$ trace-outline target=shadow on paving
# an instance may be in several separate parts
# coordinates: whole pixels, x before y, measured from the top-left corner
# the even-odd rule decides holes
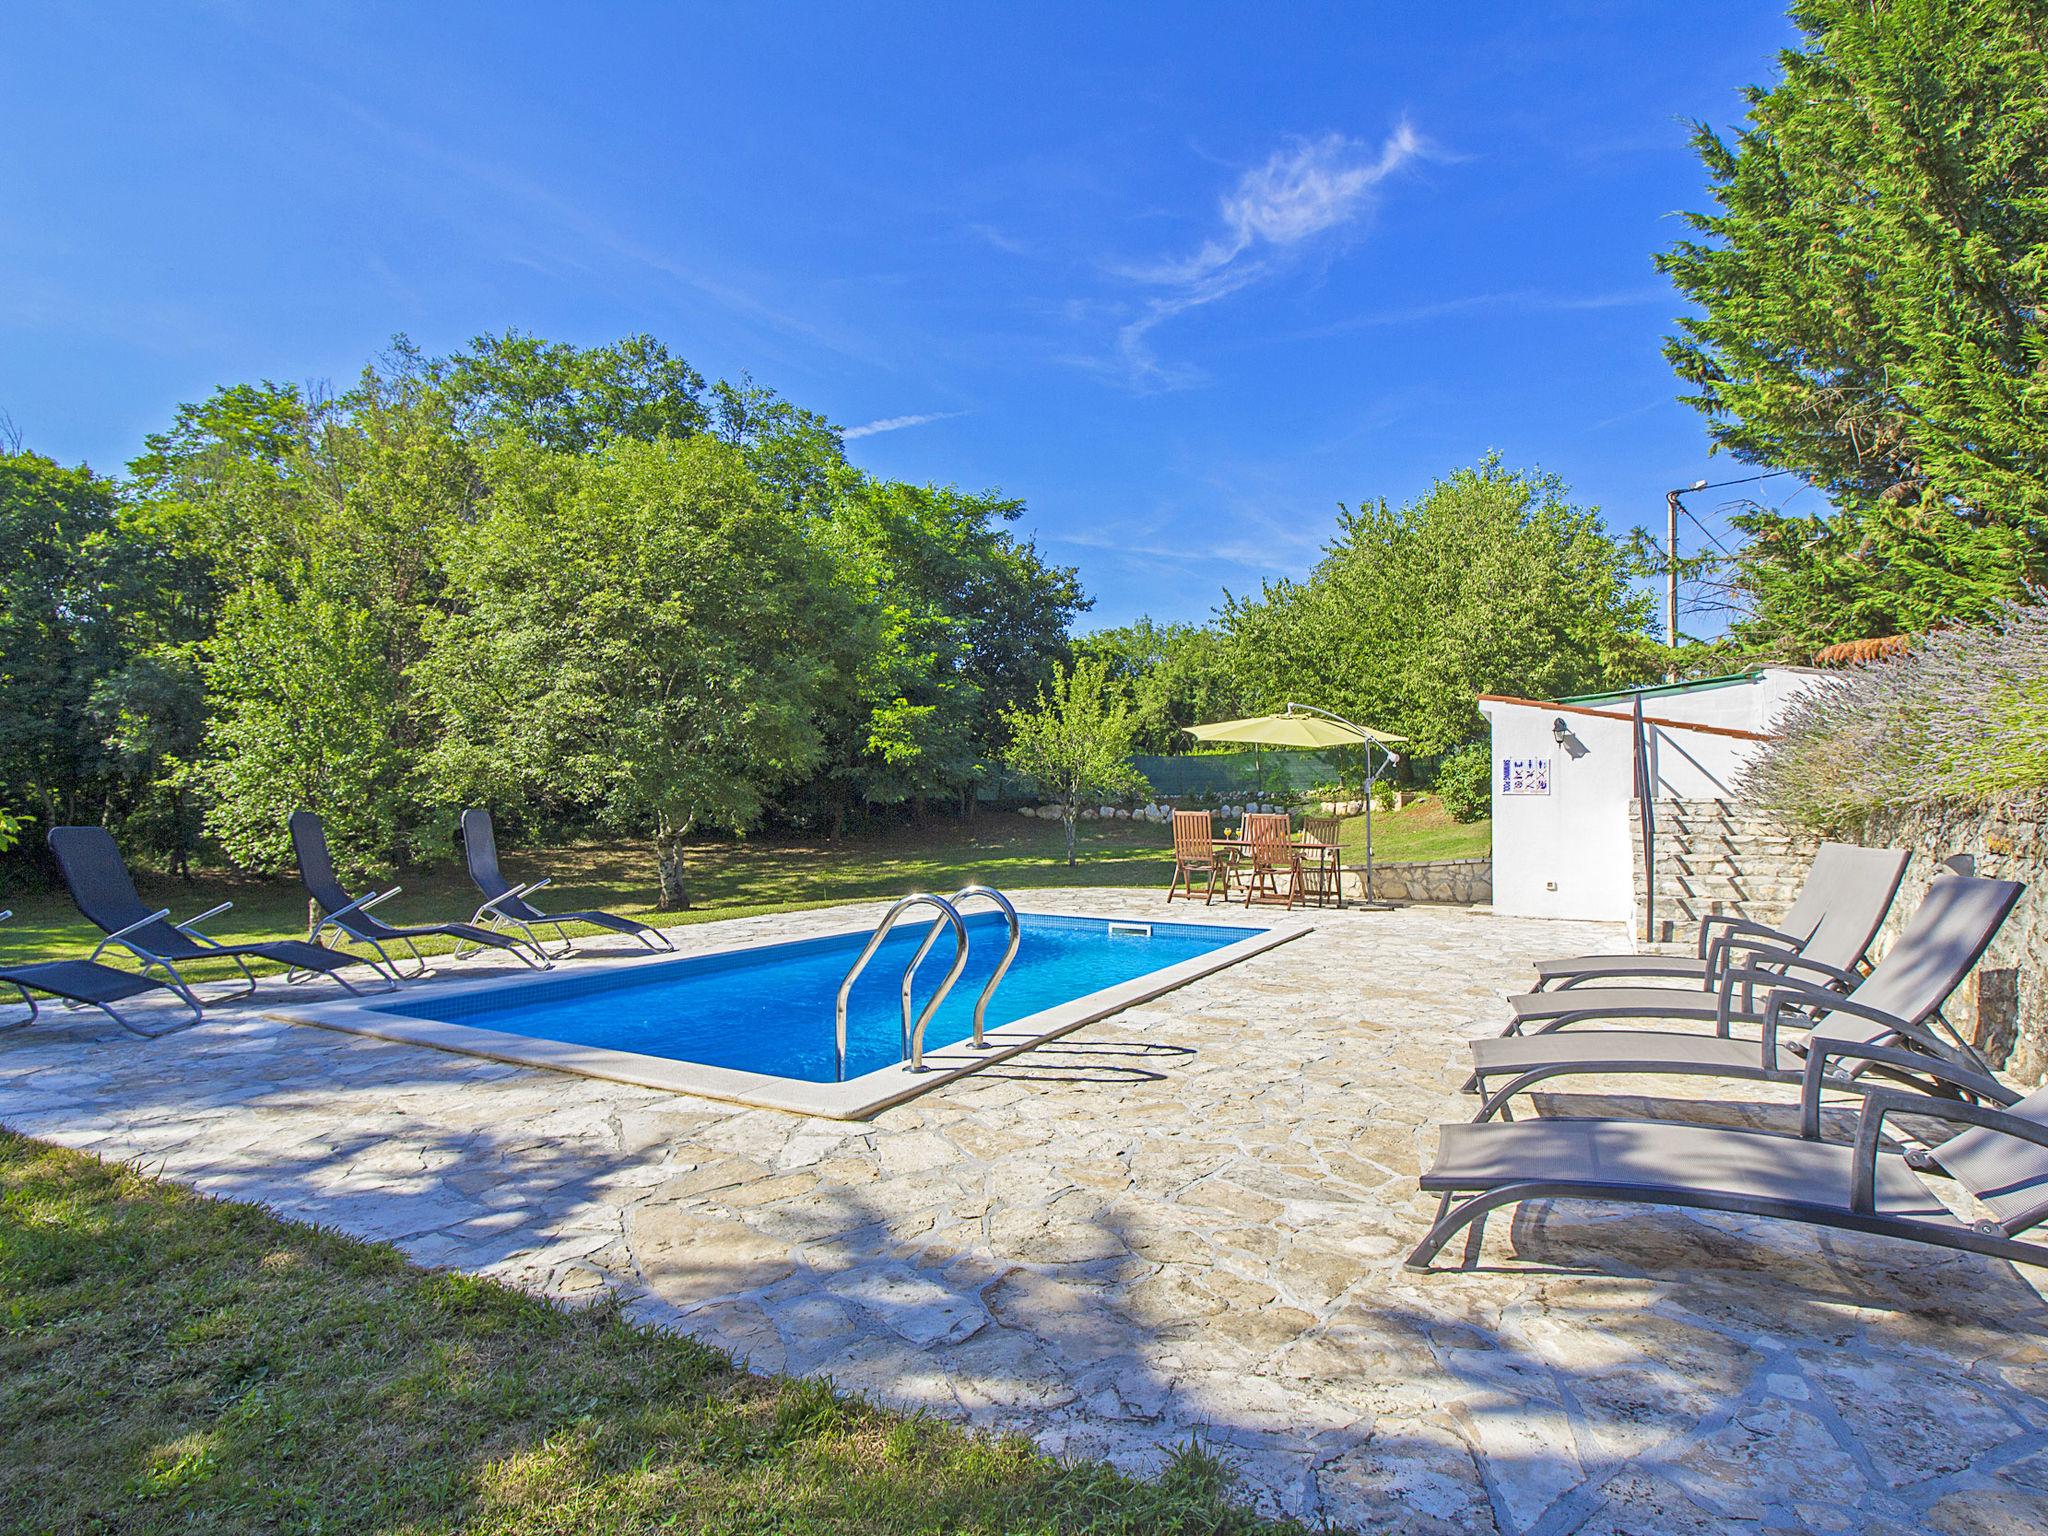
[[[637,1316],[684,1329],[772,1373],[827,1374],[839,1387],[1152,1472],[1190,1438],[1225,1455],[1262,1507],[1373,1531],[1538,1533],[1768,1529],[2048,1531],[2048,1306],[2003,1262],[1766,1221],[1544,1201],[1496,1222],[1476,1268],[1411,1277],[1384,1244],[1359,1243],[1355,1273],[1308,1297],[1287,1265],[1303,1238],[1272,1229],[1269,1263],[1253,1216],[1220,1248],[1213,1219],[1253,1171],[1234,1164],[1168,1188],[1109,1190],[1076,1220],[1029,1228],[979,1181],[1007,1155],[960,1145],[986,1129],[927,1100],[863,1126],[832,1126],[373,1041],[246,1020],[149,1045],[61,1021],[40,1040],[89,1058],[0,1085],[0,1118],[35,1136],[91,1146],[103,1125],[143,1168],[357,1236],[398,1242],[409,1255],[574,1296],[614,1287]],[[1120,1037],[1106,1024],[977,1075],[1034,1094],[1118,1078],[1173,1096],[1201,1051]],[[1407,1169],[1368,1202],[1321,1191],[1315,1235],[1345,1242],[1377,1220],[1414,1241],[1429,1213]],[[882,1166],[913,1136],[935,1137],[930,1210],[984,1209],[951,1227],[864,1188],[860,1165]],[[211,1070],[124,1078],[120,1105],[96,1108],[90,1088],[124,1051],[203,1053]],[[1551,1095],[1540,1108],[1653,1113],[1657,1099]],[[1772,1124],[1785,1106],[1734,1101],[1687,1114]],[[450,1088],[475,1090],[467,1112],[451,1111]],[[31,1037],[0,1043],[0,1073]],[[1056,1205],[1083,1185],[1037,1193]]]

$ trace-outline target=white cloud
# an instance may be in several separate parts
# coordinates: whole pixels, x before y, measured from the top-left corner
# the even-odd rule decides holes
[[[1405,119],[1387,137],[1376,154],[1360,142],[1334,132],[1276,152],[1262,165],[1243,174],[1235,188],[1220,199],[1220,212],[1227,231],[1185,260],[1129,274],[1142,279],[1172,284],[1196,284],[1258,246],[1285,248],[1352,221],[1366,210],[1374,187],[1424,150],[1423,140]]]
[[[969,414],[965,410],[905,415],[880,419],[858,426],[845,429],[841,434],[843,440],[849,441],[869,436],[956,418]]]
[[[1150,349],[1149,334],[1168,319],[1229,296],[1269,275],[1279,257],[1319,235],[1349,225],[1370,210],[1374,190],[1388,177],[1427,151],[1423,140],[1410,123],[1403,119],[1377,149],[1338,133],[1296,142],[1245,173],[1218,202],[1223,231],[1186,258],[1147,267],[1122,267],[1119,275],[1166,291],[1148,300],[1142,313],[1122,327],[1117,338],[1117,361],[1133,381],[1171,385],[1190,381],[1192,370],[1163,366]]]

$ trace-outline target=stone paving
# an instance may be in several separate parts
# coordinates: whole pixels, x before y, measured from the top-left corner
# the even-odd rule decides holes
[[[2048,1306],[2020,1272],[1985,1259],[1753,1220],[1546,1203],[1496,1217],[1476,1269],[1412,1277],[1399,1267],[1434,1206],[1414,1186],[1440,1120],[1471,1113],[1457,1089],[1465,1036],[1492,1029],[1537,956],[1616,945],[1612,928],[1416,908],[1318,914],[1315,934],[858,1124],[819,1122],[271,1021],[244,1005],[187,1034],[144,1044],[76,1015],[0,1040],[0,1120],[19,1130],[399,1247],[421,1262],[467,1269],[574,1299],[617,1286],[641,1315],[731,1349],[759,1371],[827,1374],[841,1387],[1147,1471],[1192,1438],[1230,1457],[1259,1506],[1356,1529],[1428,1532],[2048,1532]],[[880,909],[862,906],[682,929],[683,946],[823,932]],[[1029,908],[1164,917],[1156,894],[1033,891]],[[1729,1084],[1738,1104],[1695,1111],[1760,1123],[1783,1113],[1779,1091]],[[1645,1107],[1644,1099],[1559,1098],[1549,1108]]]

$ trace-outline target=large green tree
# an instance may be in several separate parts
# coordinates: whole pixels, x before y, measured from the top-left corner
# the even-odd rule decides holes
[[[231,594],[205,655],[204,672],[211,705],[202,759],[190,779],[207,797],[207,827],[239,866],[273,871],[289,867],[288,817],[301,807],[321,812],[338,860],[346,872],[361,873],[384,865],[421,829],[416,771],[392,724],[402,710],[401,678],[388,663],[388,638],[375,616],[306,575],[290,589],[259,583]]]
[[[1075,642],[1076,654],[1105,661],[1112,677],[1123,682],[1130,690],[1138,751],[1167,754],[1187,751],[1192,743],[1184,728],[1197,723],[1238,717],[1262,709],[1267,700],[1249,701],[1238,661],[1227,634],[1212,625],[1158,624],[1146,617],[1133,624],[1090,634]]]
[[[508,428],[544,447],[561,452],[583,452],[620,438],[650,441],[660,437],[685,437],[706,429],[703,376],[650,335],[637,334],[603,346],[579,347],[509,330],[502,335],[483,335],[433,370],[468,435],[489,436]]]
[[[1476,737],[1484,726],[1474,701],[1483,692],[1551,698],[1654,676],[1657,653],[1646,637],[1652,599],[1632,588],[1627,551],[1604,531],[1595,512],[1569,504],[1564,487],[1552,477],[1510,471],[1491,459],[1448,476],[1410,505],[1368,504],[1342,513],[1338,535],[1306,581],[1269,583],[1258,598],[1228,598],[1221,620],[1231,640],[1246,700],[1264,710],[1292,697],[1409,738],[1411,750],[1428,756]]]
[[[133,850],[164,855],[175,869],[184,866],[199,828],[180,776],[197,743],[200,714],[195,642],[210,622],[206,593],[194,585],[194,570],[140,525],[110,479],[28,453],[0,454],[0,546],[10,553],[0,570],[0,808],[9,804],[47,824],[86,820],[117,827]]]
[[[447,798],[567,795],[623,830],[652,833],[663,908],[686,907],[685,841],[697,829],[744,830],[758,818],[770,794],[820,759],[820,703],[834,676],[830,639],[847,629],[846,595],[819,551],[762,492],[739,452],[704,435],[685,440],[619,441],[594,454],[571,457],[510,440],[488,454],[491,513],[447,543],[452,608],[434,624],[432,650],[417,669],[441,725],[430,765]]]
[[[1827,493],[1833,511],[1801,517],[1758,510],[1738,520],[1748,536],[1734,573],[1753,611],[1743,633],[1754,642],[1797,654],[1834,640],[1909,630],[1988,613],[2048,576],[2048,0],[1798,0],[1791,10],[1804,42],[1782,55],[1782,82],[1748,91],[1748,120],[1732,141],[1703,125],[1695,138],[1718,209],[1688,217],[1698,237],[1679,242],[1658,263],[1700,312],[1682,320],[1666,351],[1721,448],[1751,463],[1803,472]]]
[[[33,452],[0,453],[0,565],[0,799],[46,826],[76,820],[100,821],[107,812],[107,762],[90,715],[95,684],[122,669],[129,652],[109,589],[109,556],[120,532],[118,499],[113,483],[83,467],[67,468]]]
[[[438,369],[402,343],[344,394],[308,402],[292,390],[227,390],[182,412],[175,432],[154,439],[137,472],[142,494],[138,518],[172,550],[205,567],[219,595],[213,632],[202,647],[208,721],[199,761],[179,779],[205,799],[205,824],[237,862],[274,869],[286,858],[282,816],[301,803],[330,817],[339,857],[362,868],[443,847],[437,808],[421,800],[412,768],[428,750],[430,726],[410,676],[426,649],[425,629],[443,601],[442,545],[481,516],[485,488],[473,443],[462,432],[457,402],[438,383]]]
[[[739,451],[762,489],[792,516],[810,520],[827,513],[846,487],[860,481],[846,463],[840,432],[822,416],[797,406],[743,374],[738,382],[719,381],[711,390],[711,431]]]
[[[1067,623],[1084,604],[1073,570],[1049,565],[1007,531],[1021,504],[1000,495],[842,475],[820,533],[873,628],[852,657],[848,679],[831,704],[831,753],[818,786],[831,799],[834,823],[851,803],[915,806],[970,793],[980,766],[1004,738],[1000,712],[1036,688],[1065,653]]]

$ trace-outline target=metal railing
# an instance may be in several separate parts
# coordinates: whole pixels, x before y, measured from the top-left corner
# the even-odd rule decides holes
[[[940,914],[904,971],[901,984],[903,1048],[906,1064],[914,1071],[922,1071],[922,1041],[924,1028],[964,969],[968,953],[968,940],[963,921],[952,903],[932,893],[916,893],[900,899],[890,909],[843,980],[837,995],[835,1015],[835,1079],[845,1081],[848,1003],[852,986],[902,913],[914,906],[927,905],[938,909]],[[912,988],[916,969],[949,923],[955,935],[956,952],[952,966],[912,1026],[911,1016]]]
[[[1020,922],[1015,908],[1007,896],[994,888],[981,885],[972,885],[955,892],[950,900],[957,907],[967,898],[980,896],[991,901],[1001,909],[1007,921],[1008,941],[1005,953],[978,998],[974,1009],[972,1049],[987,1049],[984,1037],[986,1011],[989,1003],[1017,954],[1021,938]]]

